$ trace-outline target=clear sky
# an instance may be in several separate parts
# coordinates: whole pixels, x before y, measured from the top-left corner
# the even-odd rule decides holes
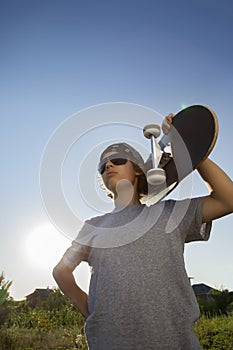
[[[218,114],[220,130],[217,144],[211,157],[233,178],[232,141],[233,51],[231,36],[233,32],[233,3],[229,0],[219,2],[208,0],[185,1],[123,0],[101,0],[97,1],[63,0],[34,1],[28,0],[10,1],[0,3],[0,59],[1,175],[0,270],[4,271],[6,279],[13,280],[11,295],[16,299],[22,299],[36,289],[56,286],[50,271],[70,243],[68,239],[53,229],[41,200],[39,177],[41,158],[46,145],[55,129],[68,118],[79,111],[92,106],[112,102],[123,102],[145,106],[163,115],[181,110],[182,105],[203,104],[212,108]],[[233,259],[232,255],[233,237],[233,215],[215,221],[209,243],[195,243],[187,245],[185,259],[189,276],[194,277],[192,283],[202,282],[214,287],[223,287],[233,290]],[[84,265],[78,270],[77,277],[84,289],[88,284],[88,267]],[[198,177],[194,182],[193,195],[206,193]],[[90,142],[83,143],[81,148],[76,144],[77,158],[79,149],[90,151]],[[80,116],[80,127],[85,128],[86,119]],[[109,124],[114,122],[114,116],[109,115]],[[126,123],[133,123],[132,119],[126,117]],[[103,140],[107,133],[107,128],[103,133]]]

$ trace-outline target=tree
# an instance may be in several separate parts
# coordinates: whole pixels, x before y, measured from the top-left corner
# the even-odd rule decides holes
[[[0,276],[0,325],[4,324],[4,323],[9,315],[10,313],[10,309],[8,303],[9,299],[10,301],[9,289],[12,283],[12,281],[5,281],[3,271]]]
[[[233,292],[229,292],[227,289],[225,289],[218,291],[219,290],[214,290],[211,292],[211,296],[212,296],[215,302],[217,310],[222,314],[225,315],[229,314],[227,312],[227,310],[228,308],[233,301]]]
[[[4,273],[2,272],[0,276],[0,305],[4,303],[5,301],[9,299],[9,291],[8,291],[12,283],[12,281],[6,281],[5,283],[4,277]]]

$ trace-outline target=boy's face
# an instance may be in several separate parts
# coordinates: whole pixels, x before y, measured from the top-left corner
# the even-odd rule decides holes
[[[133,165],[131,161],[127,160],[128,161],[124,164],[118,165],[114,164],[114,158],[112,163],[111,159],[107,161],[105,166],[104,171],[102,174],[102,178],[106,187],[112,192],[116,195],[116,188],[119,183],[124,180],[128,181],[133,185],[136,190],[137,186],[137,180],[140,173],[135,170]],[[117,152],[109,152],[104,155],[104,159],[115,155],[117,159]],[[120,159],[123,156],[119,156]]]

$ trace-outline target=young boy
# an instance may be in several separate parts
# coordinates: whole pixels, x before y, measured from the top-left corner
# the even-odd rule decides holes
[[[183,258],[184,243],[197,240],[208,240],[211,228],[211,221],[233,212],[233,183],[225,173],[209,159],[204,160],[198,167],[199,174],[213,189],[208,196],[179,201],[165,200],[149,207],[141,204],[140,199],[147,194],[147,183],[143,172],[144,162],[140,154],[132,147],[124,143],[108,146],[100,157],[99,170],[105,185],[112,195],[116,207],[112,212],[86,221],[77,237],[53,271],[54,278],[63,292],[86,318],[85,331],[89,350],[140,350],[144,349],[183,350],[196,350],[201,348],[192,328],[193,323],[199,318],[199,308],[186,273]],[[78,287],[72,273],[82,260],[88,262],[92,269],[90,286],[88,295]],[[165,118],[163,129],[167,131],[174,115],[170,115]],[[176,215],[173,214],[176,205]],[[168,231],[168,226],[173,228]]]

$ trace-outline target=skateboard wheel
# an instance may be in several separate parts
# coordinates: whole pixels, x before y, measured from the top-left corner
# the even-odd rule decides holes
[[[155,168],[157,169],[150,169],[147,173],[147,180],[149,184],[154,185],[160,185],[166,181],[166,175],[164,170],[160,168]]]
[[[148,124],[150,125],[146,125],[143,130],[144,136],[147,138],[151,138],[153,136],[156,138],[160,136],[161,130],[159,125],[153,124]]]

